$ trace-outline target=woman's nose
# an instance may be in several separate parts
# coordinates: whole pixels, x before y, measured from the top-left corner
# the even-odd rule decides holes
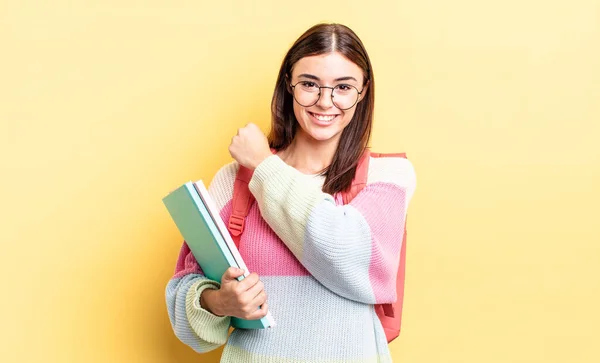
[[[322,88],[321,90],[321,94],[319,99],[318,102],[319,107],[326,109],[333,107],[333,89],[327,88]]]

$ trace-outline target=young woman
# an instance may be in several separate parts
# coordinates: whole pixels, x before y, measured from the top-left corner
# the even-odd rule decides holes
[[[231,213],[234,181],[240,165],[254,170],[249,187],[256,200],[248,215],[241,241],[240,252],[252,274],[240,282],[235,279],[244,272],[231,268],[218,282],[204,277],[188,247],[183,244],[175,272],[166,289],[166,297],[171,324],[178,339],[199,352],[207,352],[225,344],[221,362],[391,362],[384,330],[374,310],[374,304],[389,303],[396,300],[396,276],[407,208],[416,186],[416,177],[411,163],[405,158],[372,158],[369,165],[367,186],[348,204],[344,205],[338,195],[350,186],[360,158],[366,150],[371,131],[374,105],[374,79],[370,60],[362,43],[352,30],[340,24],[319,24],[306,31],[293,45],[283,60],[272,99],[272,129],[267,139],[253,123],[244,127],[233,137],[229,150],[235,161],[221,168],[210,184],[209,191],[220,209],[221,217],[227,222]],[[234,329],[228,339],[230,316],[258,320],[270,310],[277,323],[275,327],[262,330]]]

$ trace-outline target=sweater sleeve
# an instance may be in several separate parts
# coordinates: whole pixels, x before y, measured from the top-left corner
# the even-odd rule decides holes
[[[218,282],[210,280],[204,276],[189,248],[184,241],[178,260],[176,273],[169,281],[166,288],[166,300],[169,317],[175,335],[184,343],[199,353],[207,352],[215,349],[224,344],[227,340],[230,317],[219,317],[202,308],[199,301],[201,293],[206,289],[218,289],[220,286]]]
[[[220,289],[220,283],[206,278],[188,246],[184,241],[179,254],[175,269],[175,273],[166,285],[166,301],[169,318],[173,330],[178,339],[199,353],[207,352],[215,349],[226,343],[228,337],[230,322],[230,317],[219,317],[202,308],[200,304],[200,296],[205,289]],[[220,209],[231,198],[233,181],[237,168],[235,164],[228,164],[219,171],[215,176],[209,187],[209,192]]]
[[[347,205],[337,205],[334,198],[306,180],[306,176],[283,162],[278,156],[272,155],[257,167],[250,183],[250,188],[258,203],[263,218],[310,273],[328,289],[346,298],[368,304],[390,303],[396,300],[396,278],[408,204],[416,187],[416,178],[411,162],[403,158],[371,159],[367,186]]]

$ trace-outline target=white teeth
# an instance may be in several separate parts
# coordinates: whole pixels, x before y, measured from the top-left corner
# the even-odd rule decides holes
[[[334,119],[336,115],[332,115],[328,116],[318,115],[313,113],[313,116],[319,120],[320,121],[330,121]]]

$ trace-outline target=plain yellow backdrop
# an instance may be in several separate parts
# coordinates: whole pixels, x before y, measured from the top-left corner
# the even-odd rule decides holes
[[[293,41],[310,26],[321,21],[346,23],[358,33],[370,53],[376,79],[376,112],[372,148],[382,152],[407,152],[417,171],[418,187],[410,209],[405,311],[402,336],[390,346],[396,362],[600,362],[600,224],[600,19],[598,0],[547,1],[537,0],[479,1],[475,0],[250,2],[246,1],[21,1],[0,1],[0,64],[1,238],[0,361],[5,362],[217,362],[221,350],[200,356],[178,341],[170,329],[163,290],[174,269],[181,238],[160,199],[170,190],[189,179],[210,180],[219,167],[231,160],[226,147],[238,128],[251,121],[268,131],[270,98],[281,59]]]

